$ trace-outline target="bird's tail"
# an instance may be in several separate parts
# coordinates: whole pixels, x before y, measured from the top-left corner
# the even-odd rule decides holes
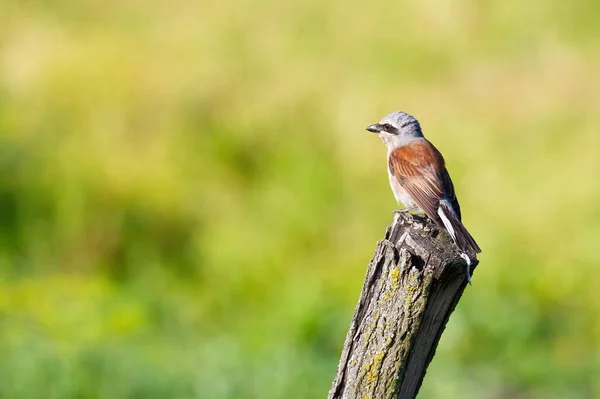
[[[451,204],[448,200],[442,200],[438,209],[438,214],[443,224],[459,249],[468,256],[471,254],[481,253],[481,249],[462,223],[456,214]]]
[[[461,252],[461,257],[467,262],[467,280],[470,285],[471,283],[471,254],[481,253],[481,249],[467,230],[454,210],[451,204],[448,200],[442,200],[438,209],[438,214],[443,224]]]

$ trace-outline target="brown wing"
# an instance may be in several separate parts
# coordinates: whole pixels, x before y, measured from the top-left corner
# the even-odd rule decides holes
[[[389,157],[389,168],[400,184],[425,213],[436,222],[440,222],[437,212],[440,200],[446,197],[450,200],[460,220],[460,211],[451,179],[445,167],[445,161],[437,149],[425,139],[421,139],[392,151]]]

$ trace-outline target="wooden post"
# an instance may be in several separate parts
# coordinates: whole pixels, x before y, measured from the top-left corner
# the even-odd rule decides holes
[[[466,264],[449,236],[442,232],[423,216],[401,213],[396,215],[392,224],[386,231],[384,239],[378,242],[375,254],[369,265],[360,297],[344,345],[336,376],[327,399],[412,399],[416,397],[443,330],[466,285]],[[475,259],[472,265],[473,270],[478,263]]]

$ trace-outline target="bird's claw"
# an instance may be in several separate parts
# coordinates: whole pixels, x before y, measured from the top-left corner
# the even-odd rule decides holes
[[[396,214],[402,214],[409,213],[410,209],[406,208],[401,208],[403,209],[397,209],[393,210],[393,213]]]

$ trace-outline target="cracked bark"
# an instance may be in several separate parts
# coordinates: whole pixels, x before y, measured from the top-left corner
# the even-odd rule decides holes
[[[336,376],[327,399],[380,399],[411,399],[416,397],[439,340],[449,318],[467,285],[466,274],[466,264],[449,236],[434,226],[423,216],[402,213],[395,216],[393,223],[386,231],[384,239],[378,242],[375,254],[369,265],[360,297],[344,345]],[[479,263],[474,259],[472,269]]]

